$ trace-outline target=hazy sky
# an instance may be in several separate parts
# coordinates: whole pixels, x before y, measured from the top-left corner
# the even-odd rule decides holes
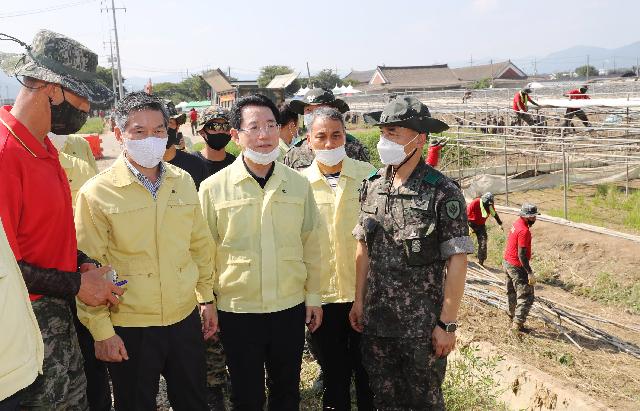
[[[231,67],[232,74],[241,78],[256,77],[261,66],[269,64],[284,64],[306,73],[305,62],[309,62],[312,73],[324,68],[337,69],[342,75],[353,69],[369,69],[379,65],[420,65],[469,61],[471,54],[478,63],[509,58],[538,57],[575,45],[586,45],[610,48],[623,46],[640,39],[637,21],[640,10],[640,1],[557,0],[553,1],[462,0],[322,1],[233,0],[219,1],[189,0],[116,0],[116,7],[126,7],[126,12],[118,10],[117,17],[124,77],[154,77],[182,72],[196,72],[208,67]],[[112,24],[112,15],[100,11],[112,1],[49,0],[11,1],[3,0],[0,9],[0,32],[11,34],[29,43],[39,29],[46,28],[65,34],[83,43],[98,53],[102,65],[107,66],[108,42]],[[0,42],[0,51],[20,51],[13,43]],[[74,7],[13,17],[13,15],[40,11],[70,4]]]

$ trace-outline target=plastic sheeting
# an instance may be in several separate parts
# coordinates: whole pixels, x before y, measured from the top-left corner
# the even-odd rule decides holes
[[[627,179],[627,167],[624,165],[617,165],[595,168],[569,168],[569,184],[584,184],[589,185],[604,184],[622,182]],[[563,174],[561,170],[550,173],[527,178],[517,178],[509,177],[508,182],[508,186],[509,192],[513,192],[542,189],[563,186]],[[500,194],[505,193],[505,176],[485,174],[469,178],[463,184],[463,189],[465,196],[472,198],[489,191],[495,194]],[[629,180],[640,178],[640,166],[634,165],[628,167],[628,176]]]
[[[572,100],[564,99],[541,99],[543,98],[535,100],[541,107],[556,108],[575,108],[598,107],[608,107],[617,108],[636,107],[640,107],[640,98],[632,98],[628,99],[624,98],[603,98],[581,99]]]

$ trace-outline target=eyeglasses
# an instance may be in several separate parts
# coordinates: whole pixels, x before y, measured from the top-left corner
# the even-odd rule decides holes
[[[205,125],[204,128],[206,130],[215,132],[216,131],[229,131],[230,129],[230,124],[228,123],[221,123],[213,122]]]
[[[280,125],[273,123],[262,127],[254,126],[244,129],[240,129],[238,130],[244,132],[252,136],[258,136],[262,132],[267,135],[271,135],[280,131]]]

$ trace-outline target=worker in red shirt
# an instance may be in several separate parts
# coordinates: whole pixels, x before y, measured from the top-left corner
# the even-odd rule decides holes
[[[467,206],[468,225],[476,235],[478,243],[478,248],[477,257],[480,265],[484,266],[484,262],[487,256],[487,243],[488,237],[486,229],[486,222],[489,216],[492,215],[502,230],[502,222],[494,207],[494,196],[491,192],[487,192],[471,201]]]
[[[534,286],[536,279],[530,264],[532,253],[532,239],[530,228],[535,222],[538,214],[537,208],[534,204],[523,203],[518,218],[514,223],[508,235],[503,258],[503,265],[506,275],[506,285],[509,315],[512,323],[511,327],[514,332],[525,332],[524,324],[534,300]]]
[[[530,95],[532,91],[531,89],[527,87],[515,93],[513,101],[513,109],[516,113],[519,125],[523,121],[530,126],[534,125],[534,120],[528,112],[528,102],[531,102],[534,106],[539,106],[536,102],[531,99]]]
[[[568,127],[570,123],[573,125],[571,120],[574,116],[581,120],[584,126],[585,127],[589,128],[590,124],[586,115],[583,109],[579,108],[567,108],[564,119],[563,127]],[[569,91],[563,95],[571,100],[575,100],[590,99],[590,96],[586,94],[588,90],[588,85],[582,85],[581,87]]]
[[[198,126],[198,114],[194,107],[190,109],[189,116],[192,133],[192,136],[195,136]]]
[[[77,132],[86,120],[91,103],[109,103],[113,94],[96,80],[97,55],[81,44],[65,36],[46,30],[40,30],[29,47],[11,36],[0,34],[0,40],[14,40],[26,49],[20,54],[0,53],[0,68],[10,76],[18,78],[22,85],[13,107],[6,106],[0,109],[0,215],[10,245],[24,278],[43,339],[45,356],[42,370],[35,382],[21,392],[21,408],[88,410],[87,385],[82,356],[74,324],[75,310],[68,302],[76,297],[90,306],[117,305],[123,290],[104,278],[110,267],[97,268],[97,263],[78,250],[73,215],[69,183],[58,159],[58,153],[46,133],[69,134]]]

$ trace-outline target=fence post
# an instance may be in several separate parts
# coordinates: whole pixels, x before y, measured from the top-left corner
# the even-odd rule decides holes
[[[505,189],[505,196],[506,206],[509,206],[509,198],[508,177],[508,172],[507,151],[507,139],[506,134],[503,138],[504,160],[504,167]]]
[[[562,127],[560,131],[561,141],[563,169],[563,198],[564,218],[568,220],[568,197],[567,199],[568,193],[568,166],[566,158],[565,146],[564,135],[564,127]]]
[[[458,125],[457,130],[456,142],[457,154],[458,171],[459,177],[459,182],[461,185],[463,176],[462,169],[461,154],[460,143],[460,128]]]

